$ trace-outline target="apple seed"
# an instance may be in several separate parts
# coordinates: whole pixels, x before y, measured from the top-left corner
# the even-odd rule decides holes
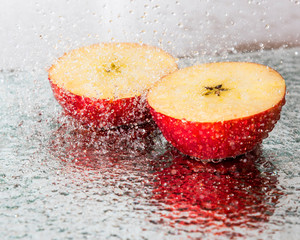
[[[227,88],[223,88],[223,84],[218,84],[220,85],[217,85],[213,87],[206,86],[204,87],[206,91],[201,95],[206,96],[213,94],[219,96],[220,96],[220,95],[222,91],[226,91],[230,90]]]
[[[111,63],[110,67],[105,67],[105,70],[107,73],[112,72],[120,73],[121,71],[120,70],[120,66],[116,66],[115,63]]]

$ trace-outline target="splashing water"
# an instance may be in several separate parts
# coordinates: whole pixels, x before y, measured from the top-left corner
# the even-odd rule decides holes
[[[150,123],[132,128],[118,128],[107,131],[91,131],[63,115],[60,107],[54,99],[45,72],[0,71],[0,191],[0,239],[64,238],[136,239],[173,239],[191,238],[226,239],[231,238],[260,239],[296,239],[300,231],[299,194],[299,171],[300,114],[298,104],[300,89],[300,69],[299,48],[207,57],[200,55],[194,58],[182,58],[179,63],[182,67],[202,62],[222,60],[229,61],[234,60],[251,61],[269,65],[282,74],[287,83],[287,102],[283,109],[281,119],[269,136],[257,150],[236,159],[230,159],[217,164],[197,162],[180,154],[168,144],[154,124]]]

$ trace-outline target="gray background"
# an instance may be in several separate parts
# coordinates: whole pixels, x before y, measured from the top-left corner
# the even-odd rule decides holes
[[[26,1],[18,0],[1,0],[0,17],[0,69],[23,68],[44,68],[49,66],[55,58],[67,51],[76,47],[102,41],[140,41],[159,46],[177,56],[182,56],[231,51],[239,50],[245,48],[267,48],[271,46],[294,45],[299,45],[300,29],[300,6],[299,1],[293,0],[264,0],[260,1],[248,0],[237,1],[227,0],[212,1],[190,0],[186,1],[180,0],[176,1],[152,0],[90,0],[86,1],[72,0],[48,0],[40,1],[30,0]]]

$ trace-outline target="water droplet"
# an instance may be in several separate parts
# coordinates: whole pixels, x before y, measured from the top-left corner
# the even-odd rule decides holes
[[[179,28],[183,28],[183,24],[181,23],[179,23],[177,24]]]
[[[192,55],[195,56],[199,56],[200,52],[199,54],[199,51],[195,51],[197,50],[193,51],[192,50]]]
[[[264,48],[264,44],[262,43],[260,43],[259,46],[262,50]]]

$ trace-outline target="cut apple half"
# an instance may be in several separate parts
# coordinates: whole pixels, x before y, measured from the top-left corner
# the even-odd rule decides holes
[[[145,94],[152,85],[166,75],[177,70],[176,60],[170,55],[159,48],[137,43],[100,43],[73,50],[59,58],[55,64],[49,69],[49,79],[56,99],[62,106],[67,114],[79,120],[81,123],[98,127],[110,127],[145,122],[150,115],[146,105]]]
[[[280,111],[285,102],[285,95],[286,89],[284,80],[279,73],[269,67],[255,63],[239,62],[218,62],[198,65],[182,69],[167,76],[155,84],[147,96],[148,104],[153,117],[166,139],[183,153],[201,159],[220,159],[237,156],[250,151],[266,137],[280,117]]]

